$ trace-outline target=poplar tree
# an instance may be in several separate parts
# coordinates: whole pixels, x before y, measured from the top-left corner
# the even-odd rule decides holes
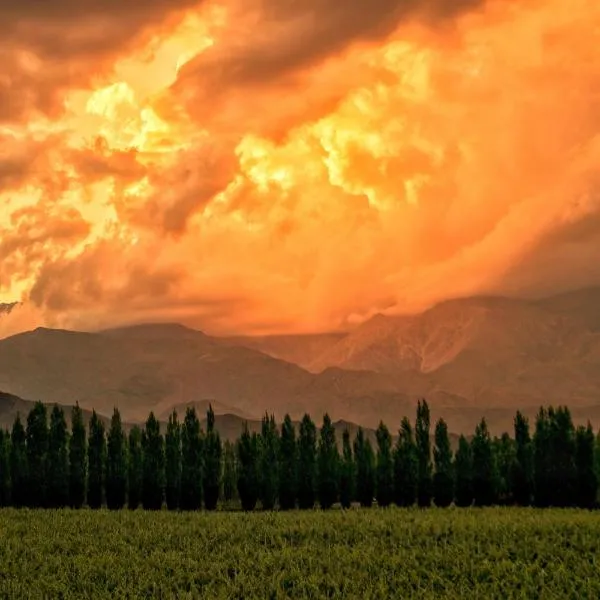
[[[215,510],[218,502],[221,482],[221,463],[222,447],[219,433],[215,427],[215,416],[211,404],[207,413],[207,430],[204,445],[204,467],[203,472],[204,478],[203,487],[205,507],[208,510]]]
[[[506,431],[500,438],[495,438],[492,445],[497,471],[497,491],[496,495],[498,503],[502,505],[509,505],[513,503],[514,499],[512,487],[512,475],[516,461],[516,446],[514,441]]]
[[[398,438],[394,452],[394,502],[399,506],[411,506],[415,503],[417,495],[418,477],[418,455],[411,424],[408,418],[404,417],[402,420]]]
[[[128,508],[134,510],[138,508],[142,500],[143,488],[143,462],[142,439],[142,432],[139,426],[135,425],[129,432],[128,445]]]
[[[577,506],[588,509],[593,508],[596,503],[598,491],[598,478],[595,467],[595,436],[591,425],[588,421],[587,427],[579,426],[576,431],[576,453],[575,458],[577,473]]]
[[[392,438],[390,432],[383,422],[380,423],[376,431],[377,447],[376,490],[376,497],[378,505],[382,507],[387,507],[392,503],[394,495],[394,465],[392,453]]]
[[[107,507],[112,510],[121,509],[125,505],[127,493],[128,467],[127,466],[127,440],[123,428],[120,414],[117,408],[115,408],[111,419],[111,423],[108,435],[106,473],[106,499]]]
[[[181,447],[181,433],[177,413],[174,409],[172,413],[169,417],[165,438],[166,486],[165,492],[167,508],[170,510],[177,510],[180,505],[182,456]]]
[[[418,402],[415,429],[415,435],[418,459],[418,477],[417,502],[420,507],[430,507],[432,498],[432,468],[431,453],[430,430],[430,413],[427,401],[423,400]]]
[[[10,456],[11,487],[12,505],[17,508],[23,507],[27,504],[28,482],[28,469],[26,439],[26,433],[20,418],[20,414],[18,412],[11,433]]]
[[[551,502],[552,506],[565,507],[573,506],[577,491],[577,469],[575,463],[575,452],[576,448],[575,437],[575,430],[569,409],[561,406],[550,414],[550,446],[551,450],[550,477]]]
[[[259,456],[259,440],[257,435],[249,433],[247,424],[245,422],[242,434],[238,440],[236,446],[237,457],[238,491],[243,511],[250,511],[254,509],[258,499],[260,483],[258,470]]]
[[[356,464],[356,491],[357,499],[363,508],[372,506],[375,493],[375,457],[372,446],[369,440],[365,438],[363,429],[359,427],[354,443],[354,453]]]
[[[511,476],[511,484],[512,496],[516,504],[520,506],[530,506],[533,496],[534,474],[534,449],[530,434],[528,419],[522,413],[517,411],[514,421],[514,430],[516,454]]]
[[[105,428],[94,409],[89,424],[88,465],[88,481],[87,502],[89,507],[93,509],[97,509],[102,507],[104,495],[106,468],[106,445]]]
[[[48,423],[46,406],[38,400],[27,416],[26,439],[27,448],[28,476],[27,504],[31,507],[45,507],[47,500],[47,463],[48,441]]]
[[[160,431],[160,425],[153,412],[150,412],[142,436],[143,464],[143,481],[142,502],[144,509],[153,510],[161,510],[164,498],[165,476],[165,464],[164,441]]]
[[[181,432],[182,456],[181,489],[181,494],[180,505],[183,510],[196,510],[201,507],[202,497],[202,442],[200,428],[200,424],[194,406],[187,408]]]
[[[237,494],[237,477],[236,466],[235,447],[231,442],[227,440],[224,445],[223,476],[223,497],[226,502],[230,502],[236,498]]]
[[[318,485],[318,494],[319,504],[322,509],[329,509],[337,501],[339,492],[339,454],[337,446],[334,427],[328,414],[325,414],[320,432],[320,436],[318,450],[318,467],[317,471]]]
[[[78,404],[72,408],[71,417],[71,434],[69,442],[69,503],[72,508],[81,508],[85,502],[87,486],[87,435],[82,412]]]
[[[548,411],[543,407],[541,407],[536,417],[534,440],[534,502],[537,507],[548,507],[551,503],[551,482],[552,456],[551,445],[550,416]]]
[[[473,493],[473,460],[471,446],[469,442],[464,435],[460,435],[458,447],[455,458],[454,467],[456,485],[455,492],[455,502],[457,507],[468,507],[472,505],[474,496]]]
[[[51,412],[48,445],[48,459],[47,463],[48,487],[48,506],[52,508],[59,508],[67,506],[69,502],[69,490],[68,431],[63,409],[55,404]]]
[[[10,434],[4,430],[0,430],[0,506],[5,507],[10,505]]]
[[[263,510],[272,510],[275,505],[279,490],[278,464],[279,458],[279,441],[277,428],[274,417],[265,414],[261,423],[260,450],[259,468],[260,480],[260,498]]]
[[[340,502],[342,507],[346,509],[350,507],[355,496],[355,483],[356,477],[355,470],[355,466],[349,431],[347,427],[343,431],[342,454],[342,458],[340,472]]]
[[[316,482],[317,456],[316,449],[316,428],[314,423],[308,414],[305,414],[300,424],[298,444],[298,504],[300,509],[312,509],[314,506],[316,493],[315,488]]]
[[[448,507],[452,502],[454,498],[454,483],[453,458],[447,424],[443,419],[439,419],[435,428],[434,467],[433,492],[435,505],[439,507]]]
[[[492,505],[496,502],[497,486],[497,473],[491,438],[487,426],[486,420],[482,419],[476,428],[474,437],[472,441],[471,446],[473,465],[473,495],[475,506],[488,506]]]
[[[282,510],[289,510],[295,508],[296,504],[298,447],[297,448],[295,428],[289,414],[286,414],[281,428],[281,433],[279,449],[279,505]]]

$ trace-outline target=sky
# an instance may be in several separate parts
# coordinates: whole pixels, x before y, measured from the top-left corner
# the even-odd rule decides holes
[[[342,328],[378,313],[415,312],[445,298],[483,293],[535,296],[600,283],[600,16],[597,0],[346,0],[340,3],[323,0],[76,0],[22,0],[0,6],[0,302],[23,301],[21,308],[0,318],[0,337],[38,326],[92,329],[142,322],[175,320],[214,334],[312,332]]]

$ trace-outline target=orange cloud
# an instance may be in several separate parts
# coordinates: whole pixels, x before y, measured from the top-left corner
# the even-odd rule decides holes
[[[599,159],[600,8],[591,0],[516,3],[506,0],[452,2],[379,0],[367,10],[358,0],[345,3],[343,12],[335,3],[217,0],[200,3],[101,3],[85,10],[64,0],[41,12],[0,8],[0,22],[14,24],[0,46],[8,75],[0,80],[0,301],[23,300],[29,313],[21,312],[19,327],[41,324],[88,328],[146,320],[178,320],[213,332],[306,331],[336,328],[379,312],[417,310],[446,297],[488,291],[537,294],[600,281],[600,271],[588,266],[600,243]],[[0,335],[15,331],[16,310],[0,320]]]

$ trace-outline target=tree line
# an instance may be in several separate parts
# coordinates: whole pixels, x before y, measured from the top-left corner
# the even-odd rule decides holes
[[[402,419],[396,440],[383,422],[377,427],[374,446],[360,427],[352,440],[347,427],[343,433],[340,448],[331,419],[325,414],[319,431],[309,415],[304,416],[297,429],[288,414],[279,427],[273,415],[264,415],[260,433],[251,433],[246,423],[236,443],[222,443],[211,406],[208,411],[205,432],[193,407],[187,409],[182,423],[174,411],[169,418],[164,436],[153,412],[142,427],[134,426],[127,435],[118,410],[114,410],[108,431],[94,410],[86,428],[80,406],[73,407],[69,429],[63,409],[56,405],[49,411],[42,402],[35,403],[24,424],[18,414],[10,431],[0,431],[0,505],[17,507],[130,508],[185,510],[215,510],[221,501],[226,506],[241,505],[243,510],[264,509],[327,509],[338,503],[345,509],[356,503],[364,507],[393,505],[429,507],[506,505],[592,508],[597,506],[600,469],[600,434],[596,437],[591,425],[575,427],[567,407],[539,409],[532,434],[528,419],[518,411],[514,419],[514,433],[492,438],[483,418],[471,438],[460,436],[456,453],[452,450],[447,424],[442,418],[435,423],[432,442],[429,406],[424,400],[418,403],[414,428],[409,418]]]

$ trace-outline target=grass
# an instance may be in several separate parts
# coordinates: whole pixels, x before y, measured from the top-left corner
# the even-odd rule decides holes
[[[542,510],[514,508],[405,510],[397,508],[322,512],[261,513],[168,513],[88,511],[39,511],[8,509],[0,510],[0,598],[240,598],[345,598],[349,599],[422,598],[574,598],[600,598],[600,513],[571,510]]]

